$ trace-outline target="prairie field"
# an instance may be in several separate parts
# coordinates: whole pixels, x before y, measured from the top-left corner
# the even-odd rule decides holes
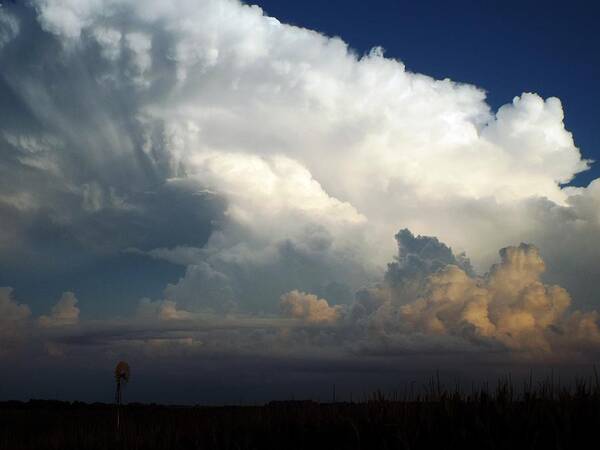
[[[600,422],[600,389],[593,379],[587,381],[581,380],[569,387],[561,387],[548,382],[516,388],[509,382],[501,382],[492,388],[487,386],[467,393],[441,387],[433,381],[418,394],[376,392],[360,402],[342,402],[320,403],[308,400],[278,401],[256,406],[168,406],[152,404],[130,404],[120,407],[120,429],[116,425],[117,408],[111,404],[31,400],[27,402],[0,402],[0,450],[36,449],[179,449],[221,449],[225,450],[260,449],[454,449],[555,449],[586,448],[595,440]]]

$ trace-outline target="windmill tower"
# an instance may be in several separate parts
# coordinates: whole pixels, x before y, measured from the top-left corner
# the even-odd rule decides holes
[[[120,409],[122,398],[122,389],[128,382],[130,378],[130,368],[127,362],[121,360],[117,365],[114,373],[116,385],[115,400],[117,407],[117,433],[120,428]]]

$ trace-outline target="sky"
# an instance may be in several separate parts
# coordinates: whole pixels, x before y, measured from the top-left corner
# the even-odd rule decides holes
[[[440,370],[447,379],[467,381],[551,369],[568,374],[589,371],[599,354],[600,171],[593,162],[600,152],[597,124],[598,35],[593,30],[593,12],[585,3],[507,2],[493,8],[474,2],[301,2],[262,1],[255,5],[229,0],[134,1],[130,0],[34,0],[0,3],[0,355],[4,368],[0,398],[51,398],[111,401],[111,368],[123,358],[132,366],[132,381],[125,398],[136,401],[237,403],[303,396],[326,399],[334,383],[339,396],[401,386]]]

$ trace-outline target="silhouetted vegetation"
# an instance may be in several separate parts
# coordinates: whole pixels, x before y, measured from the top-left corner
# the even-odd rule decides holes
[[[190,407],[132,404],[121,407],[121,432],[116,431],[114,405],[32,400],[28,402],[0,402],[0,449],[14,450],[25,449],[224,449],[426,449],[554,449],[587,448],[595,441],[600,423],[600,386],[596,377],[565,386],[549,381],[541,383],[529,382],[517,387],[509,379],[499,382],[495,388],[472,388],[467,393],[458,388],[446,389],[434,378],[417,393],[408,392],[376,393],[361,402],[320,403],[309,401],[279,401],[260,406]]]

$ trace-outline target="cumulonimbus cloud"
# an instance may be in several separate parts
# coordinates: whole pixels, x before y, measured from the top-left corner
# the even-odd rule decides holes
[[[475,345],[489,341],[514,350],[594,347],[596,340],[595,292],[600,250],[600,181],[581,188],[562,187],[588,166],[564,124],[561,100],[525,92],[497,111],[491,111],[482,88],[409,72],[400,61],[385,57],[380,47],[359,56],[340,39],[281,23],[258,8],[232,0],[177,1],[89,0],[32,0],[29,5],[7,5],[0,7],[0,91],[7,100],[0,107],[4,119],[0,126],[0,262],[20,271],[33,259],[43,268],[78,260],[60,255],[80,254],[81,259],[138,254],[186,267],[183,275],[138,307],[138,315],[171,324],[207,313],[270,316],[269,332],[252,330],[256,342],[279,348],[272,318],[279,310],[282,294],[286,313],[305,322],[338,325],[319,334],[316,326],[289,333],[288,338],[319,339],[338,349],[350,341],[374,346],[416,334],[450,337]],[[78,318],[75,301],[66,301],[39,323],[72,323]],[[439,236],[440,240],[400,232],[401,254],[395,255],[392,235],[404,226],[423,234]],[[226,339],[204,337],[197,350],[225,346]],[[25,309],[5,299],[3,306],[26,321]],[[505,248],[501,262],[486,275],[480,276],[496,259],[498,248]],[[542,254],[548,263],[547,281],[542,281]],[[506,246],[525,241],[540,248]],[[441,241],[468,253],[470,261]],[[570,303],[582,311],[569,312]]]

